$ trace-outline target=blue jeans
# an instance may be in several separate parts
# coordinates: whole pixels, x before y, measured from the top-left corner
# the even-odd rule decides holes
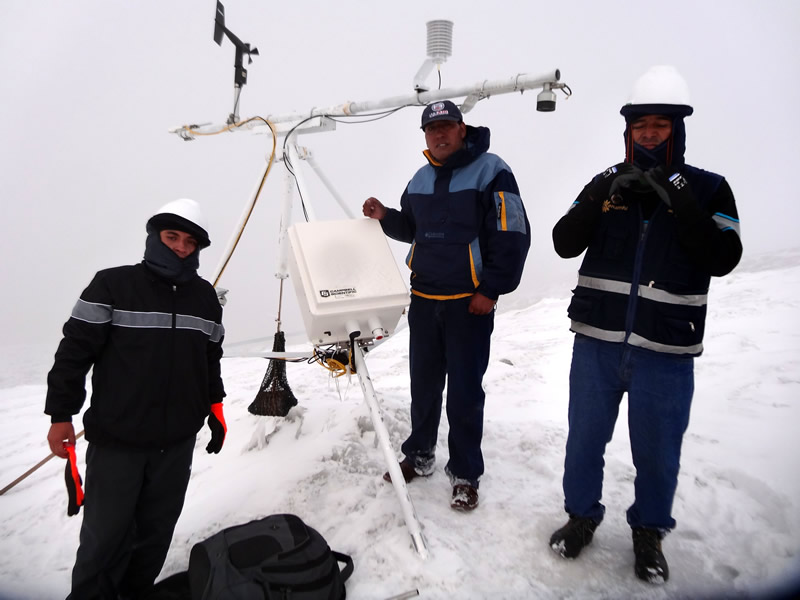
[[[683,435],[687,427],[694,388],[693,358],[663,354],[633,347],[626,344],[601,341],[578,334],[575,338],[570,375],[569,426],[563,484],[565,496],[565,509],[572,516],[586,517],[601,522],[606,508],[601,504],[605,447],[612,437],[623,393],[628,393],[628,421],[632,458],[636,470],[634,503],[627,509],[627,521],[631,527],[644,527],[668,531],[676,525],[671,513],[680,465],[680,454]]]
[[[411,434],[401,447],[402,452],[416,466],[424,470],[432,469],[443,402],[442,394],[447,381],[447,401],[446,408],[449,425],[448,445],[450,457],[445,470],[452,478],[468,480],[476,488],[484,469],[481,447],[485,395],[482,385],[482,379],[488,365],[491,335],[493,330],[494,312],[479,316],[468,313],[470,297],[451,300],[434,300],[412,295],[408,318],[410,334],[409,356],[411,385]]]

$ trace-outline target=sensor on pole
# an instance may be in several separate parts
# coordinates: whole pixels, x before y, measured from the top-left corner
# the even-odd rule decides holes
[[[414,79],[414,89],[418,92],[424,92],[430,89],[426,84],[425,81],[435,65],[438,66],[446,62],[447,58],[452,55],[453,22],[448,20],[433,20],[426,23],[427,33],[427,55],[428,57],[418,71]]]

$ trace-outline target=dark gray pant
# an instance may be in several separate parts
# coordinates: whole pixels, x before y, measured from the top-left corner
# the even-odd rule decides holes
[[[182,509],[190,475],[195,439],[192,438],[163,450],[146,451],[106,447],[90,444],[88,448],[85,493],[80,543],[72,576],[72,592],[67,600],[85,600],[98,598],[137,597],[152,586],[164,563],[175,526]]]

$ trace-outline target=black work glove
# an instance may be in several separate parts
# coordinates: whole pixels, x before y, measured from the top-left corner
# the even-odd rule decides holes
[[[586,191],[591,200],[595,201],[599,201],[600,204],[613,195],[620,187],[624,187],[634,181],[639,181],[642,177],[642,170],[630,163],[622,162],[607,169],[596,177],[589,185]]]
[[[68,495],[68,504],[67,513],[69,517],[78,514],[80,507],[83,503],[82,480],[78,471],[77,464],[77,460],[74,443],[65,443],[64,446],[68,454],[68,458],[65,469],[65,478]]]
[[[694,198],[687,181],[680,173],[671,169],[668,170],[662,165],[644,172],[644,176],[646,180],[664,203],[671,209],[678,211],[694,203]]]
[[[222,402],[219,402],[211,404],[211,411],[208,417],[208,425],[211,431],[211,439],[206,448],[207,453],[219,453],[223,445],[226,435],[227,429],[223,413]]]

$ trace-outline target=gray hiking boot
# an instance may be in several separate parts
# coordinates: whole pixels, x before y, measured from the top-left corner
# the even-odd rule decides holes
[[[638,578],[651,584],[663,584],[669,579],[669,571],[667,562],[661,548],[662,533],[657,529],[639,528],[633,528],[632,533],[635,561],[635,572]]]
[[[552,534],[549,544],[552,550],[564,558],[571,559],[577,558],[583,548],[591,543],[594,532],[598,526],[597,522],[591,519],[582,517],[570,517],[568,522],[561,528]]]

